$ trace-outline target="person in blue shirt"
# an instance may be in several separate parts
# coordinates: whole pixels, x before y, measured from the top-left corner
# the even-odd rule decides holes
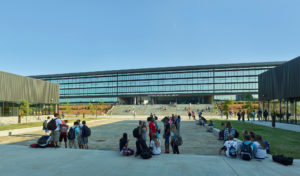
[[[74,146],[75,149],[79,148],[78,147],[78,139],[80,131],[79,127],[78,126],[79,124],[77,120],[75,123],[74,121],[74,126],[70,127],[74,130],[75,134],[75,138],[73,139],[69,139],[69,148],[72,148]]]
[[[246,134],[244,136],[244,140],[242,144],[240,144],[240,150],[242,150],[243,145],[249,145],[250,143],[251,149],[252,150],[250,154],[251,154],[251,157],[252,159],[255,155],[256,150],[256,146],[254,144],[251,140],[251,139],[250,135]]]

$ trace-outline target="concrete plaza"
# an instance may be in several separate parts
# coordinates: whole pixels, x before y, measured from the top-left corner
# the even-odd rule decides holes
[[[182,155],[168,155],[164,154],[159,156],[155,156],[148,160],[144,160],[140,158],[122,156],[116,151],[92,150],[85,150],[65,149],[61,148],[55,149],[32,149],[24,146],[6,145],[0,145],[1,156],[0,165],[1,175],[10,176],[19,176],[23,175],[38,176],[50,176],[54,175],[59,176],[77,176],[88,175],[119,176],[124,175],[141,176],[165,175],[180,176],[207,175],[219,175],[226,176],[247,175],[251,176],[262,175],[270,175],[275,176],[286,175],[295,176],[300,174],[300,160],[295,160],[293,166],[285,166],[275,163],[269,158],[262,161],[253,159],[249,162],[238,159],[230,159],[223,156],[208,156],[181,154]]]

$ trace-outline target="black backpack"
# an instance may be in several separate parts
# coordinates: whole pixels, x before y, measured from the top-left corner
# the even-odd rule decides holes
[[[91,135],[91,131],[90,128],[89,128],[86,126],[85,125],[84,132],[84,137],[89,137]]]
[[[248,145],[244,143],[243,143],[241,147],[241,159],[246,160],[248,161],[252,159],[252,154],[253,152],[251,147],[252,143],[249,143]]]
[[[50,130],[55,130],[57,128],[56,123],[56,119],[51,119],[49,123],[47,125],[47,129]]]
[[[45,147],[50,143],[51,137],[46,135],[44,135],[38,139],[37,143],[39,147]]]
[[[273,155],[272,158],[274,162],[277,162],[284,165],[292,165],[293,163],[293,158],[289,157],[286,157],[282,155]]]
[[[68,135],[67,135],[69,140],[74,140],[75,138],[75,130],[72,126],[69,130]]]
[[[141,154],[140,154],[143,159],[150,159],[152,156],[152,154],[149,148],[145,146],[143,149],[142,145],[140,145],[141,149]]]
[[[140,136],[139,131],[139,127],[135,128],[133,131],[133,135],[135,138],[139,138]]]

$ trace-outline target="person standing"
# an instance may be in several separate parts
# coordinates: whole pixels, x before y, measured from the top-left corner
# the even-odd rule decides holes
[[[74,121],[74,125],[70,128],[68,135],[69,143],[69,148],[75,147],[73,148],[77,149],[78,147],[78,138],[80,131],[78,127],[79,123],[78,125],[78,121],[76,121],[75,123]],[[70,132],[70,136],[69,134]]]
[[[164,132],[163,136],[165,140],[165,153],[169,153],[169,146],[170,132],[170,123],[168,123],[168,120],[165,120],[164,123]]]
[[[253,109],[252,114],[253,121],[255,121],[255,109],[254,111]]]
[[[64,119],[65,115],[63,111],[62,114],[62,119]]]
[[[177,130],[175,124],[172,124],[170,128],[171,141],[172,151],[173,149],[173,154],[179,154],[179,150],[178,145],[175,144],[175,142],[177,134]]]
[[[141,129],[142,138],[146,143],[147,139],[147,129],[146,122],[143,121],[142,124],[142,131]]]
[[[83,147],[82,143],[81,142],[82,127],[82,124],[80,124],[80,120],[77,120],[78,124],[78,127],[80,131],[79,132],[79,136],[78,134],[77,138],[79,149],[82,149]]]
[[[133,114],[135,120],[136,118],[136,111],[133,111]]]
[[[51,138],[52,142],[55,147],[58,147],[58,143],[60,135],[60,128],[62,124],[62,122],[58,113],[55,113],[54,116],[53,120],[55,120],[56,124],[56,129],[54,130],[52,130],[51,134]]]
[[[59,143],[60,147],[61,145],[62,140],[64,140],[65,146],[66,149],[67,147],[67,133],[69,126],[67,124],[68,121],[66,119],[65,121],[61,126],[60,135],[59,139]]]
[[[195,121],[195,113],[196,112],[192,111],[192,116]]]
[[[175,123],[177,128],[178,135],[180,135],[181,122],[181,118],[180,115],[178,115]]]
[[[189,121],[192,115],[189,109],[188,112]]]
[[[149,124],[149,133],[150,143],[152,139],[152,135],[155,134],[156,134],[156,129],[154,121],[154,118],[152,117]]]
[[[81,140],[81,144],[83,149],[88,149],[88,138],[90,135],[90,130],[86,125],[86,121],[82,121],[82,127]]]
[[[50,116],[46,117],[48,118],[43,122],[43,130],[45,130],[45,135],[47,135],[49,131],[47,127],[47,123],[48,124],[50,120]]]
[[[242,120],[244,123],[245,119],[245,110],[243,110],[241,116],[242,116]]]
[[[267,122],[268,112],[266,109],[263,114],[265,122],[266,120]]]
[[[241,110],[239,110],[238,114],[237,112],[238,120],[239,122],[241,118]]]

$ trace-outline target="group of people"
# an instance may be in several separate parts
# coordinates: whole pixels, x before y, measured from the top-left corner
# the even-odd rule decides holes
[[[88,138],[91,134],[91,131],[86,124],[86,121],[82,121],[80,124],[80,120],[75,121],[73,126],[69,128],[67,124],[69,120],[61,120],[59,113],[55,113],[53,118],[51,120],[49,116],[44,122],[43,125],[43,130],[44,128],[46,134],[50,133],[51,131],[50,138],[51,136],[50,144],[52,144],[52,146],[57,147],[61,146],[62,141],[64,141],[65,147],[65,148],[69,147],[70,148],[88,149]]]
[[[270,151],[270,147],[268,142],[262,139],[262,136],[253,132],[249,132],[246,130],[243,131],[243,142],[241,143],[237,143],[239,142],[233,139],[237,137],[238,137],[238,131],[233,128],[232,127],[230,122],[227,122],[226,125],[223,122],[224,129],[220,131],[219,136],[219,140],[220,138],[224,140],[224,145],[220,150],[220,154],[223,150],[224,151],[226,156],[231,158],[235,158],[239,156],[244,160],[250,160],[253,158],[259,159],[263,159],[267,157],[267,153],[271,152]],[[220,137],[223,135],[223,138]]]
[[[146,121],[139,121],[139,125],[133,131],[133,135],[136,139],[136,150],[135,157],[140,155],[143,157],[149,153],[149,155],[157,155],[161,154],[162,150],[161,151],[162,144],[160,138],[162,129],[160,128],[157,116],[152,114],[147,118],[148,124],[148,129]],[[176,115],[172,115],[171,117],[163,117],[162,121],[164,125],[163,138],[164,138],[165,154],[170,153],[169,147],[171,143],[172,150],[174,154],[179,154],[179,145],[181,145],[182,141],[180,134],[180,124],[181,120],[180,116]],[[127,146],[129,142],[127,133],[123,133],[123,135],[119,143],[119,148],[122,154],[127,156],[129,155],[133,155],[134,151]],[[147,141],[147,135],[149,138],[149,146],[148,148]],[[147,134],[148,131],[148,135]]]

